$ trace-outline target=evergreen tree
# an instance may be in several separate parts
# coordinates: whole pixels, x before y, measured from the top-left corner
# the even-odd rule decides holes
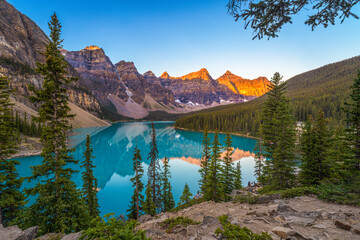
[[[295,128],[295,122],[289,102],[288,98],[285,96],[286,88],[286,82],[281,81],[282,78],[279,73],[275,73],[270,83],[269,88],[268,97],[265,102],[262,117],[261,135],[263,136],[264,150],[264,156],[267,160],[263,173],[263,183],[274,189],[284,189],[292,187],[295,182],[295,156],[294,154],[296,137]]]
[[[201,192],[204,193],[205,191],[206,176],[207,174],[208,166],[210,159],[210,139],[208,135],[207,125],[206,127],[205,125],[205,130],[204,130],[202,143],[203,149],[202,156],[200,164],[200,170],[199,168],[200,178],[199,183]]]
[[[148,169],[148,178],[149,184],[152,189],[151,190],[154,204],[155,204],[156,209],[155,209],[157,213],[161,211],[162,209],[162,203],[161,198],[162,200],[161,191],[161,170],[158,157],[158,152],[156,138],[156,134],[154,124],[152,121],[151,125],[152,129],[150,147],[150,151],[148,157],[150,161],[150,163]]]
[[[61,26],[55,12],[49,24],[50,32],[50,40],[44,52],[45,63],[37,63],[37,72],[44,76],[43,89],[37,91],[33,88],[35,95],[32,99],[40,103],[39,114],[36,120],[45,124],[42,130],[41,141],[43,147],[41,155],[42,159],[42,163],[38,166],[34,166],[32,176],[28,179],[36,182],[35,186],[27,191],[29,195],[35,196],[36,200],[28,209],[27,217],[25,221],[25,226],[39,226],[39,234],[51,232],[69,232],[78,231],[88,225],[88,218],[85,204],[81,196],[81,192],[77,189],[75,183],[71,180],[72,174],[76,171],[67,166],[70,164],[76,164],[78,163],[69,152],[67,145],[68,138],[67,133],[70,129],[69,119],[73,117],[70,113],[66,85],[71,83],[75,79],[67,77],[67,64],[59,50],[62,41],[60,38],[61,30]]]
[[[163,207],[163,211],[165,212],[170,210],[175,207],[175,202],[173,198],[172,189],[170,182],[171,175],[170,170],[169,161],[167,157],[165,157],[164,162],[163,172],[162,177],[162,187]]]
[[[234,189],[237,189],[238,190],[242,188],[242,175],[240,162],[241,161],[237,162],[235,170],[235,174]]]
[[[13,154],[16,152],[17,136],[13,118],[10,112],[11,105],[10,98],[10,92],[8,80],[4,77],[0,77],[0,224],[7,226],[12,223],[19,214],[24,205],[24,197],[20,189],[23,180],[19,178],[16,167],[20,162],[8,159]]]
[[[182,194],[180,198],[180,200],[178,204],[179,206],[185,204],[187,204],[191,199],[192,195],[190,191],[190,189],[187,183],[186,183],[183,190]]]
[[[346,183],[352,186],[354,192],[359,193],[360,191],[359,187],[360,181],[360,70],[356,79],[351,87],[352,91],[350,95],[350,101],[346,103],[346,107],[345,111],[347,114],[347,119],[348,127],[346,130],[346,136],[348,143],[350,154],[344,161],[345,165],[345,170],[344,174]]]
[[[224,193],[226,194],[230,194],[234,188],[235,186],[235,171],[234,167],[232,163],[232,156],[233,152],[231,136],[227,131],[225,139],[225,149],[224,164],[223,171],[222,176],[223,174],[223,179]]]
[[[138,220],[142,212],[144,197],[142,193],[144,187],[142,181],[141,183],[141,179],[144,173],[142,166],[140,150],[139,150],[136,145],[134,152],[133,159],[133,169],[135,173],[134,177],[130,179],[133,184],[134,190],[134,191],[133,195],[131,199],[130,208],[128,211],[129,212],[128,217],[130,219]]]
[[[85,142],[86,149],[84,153],[84,160],[81,167],[86,170],[82,173],[83,186],[82,189],[83,196],[88,209],[89,214],[91,218],[95,218],[100,215],[99,214],[99,207],[97,195],[97,180],[94,175],[93,172],[93,168],[95,167],[92,162],[92,158],[94,158],[92,155],[93,150],[91,146],[91,142],[90,135],[87,135],[86,140],[86,144]]]
[[[205,186],[204,199],[209,200],[215,201],[219,201],[224,199],[223,182],[222,174],[223,170],[223,167],[221,166],[220,153],[220,145],[218,135],[218,131],[216,130],[215,132],[213,144],[211,148],[212,153],[210,162],[209,163]]]
[[[156,209],[154,201],[153,203],[153,199],[152,186],[151,188],[150,183],[149,181],[146,187],[145,196],[145,200],[143,204],[143,209],[144,213],[152,216],[156,215]]]
[[[302,161],[300,175],[300,181],[305,185],[309,186],[319,184],[323,180],[329,176],[330,172],[330,167],[327,161],[330,138],[329,132],[323,111],[319,111],[319,113],[315,123],[311,117],[306,122],[303,134],[302,133],[301,139]]]
[[[262,183],[262,174],[264,165],[263,152],[263,142],[261,138],[259,141],[258,140],[254,149],[255,155],[254,161],[255,159],[255,175],[257,179],[258,183]]]

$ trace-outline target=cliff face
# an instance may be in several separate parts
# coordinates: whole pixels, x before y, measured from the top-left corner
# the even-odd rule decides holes
[[[0,57],[12,59],[17,62],[28,65],[33,68],[36,66],[36,61],[41,61],[43,58],[39,51],[43,50],[45,45],[48,43],[48,38],[40,28],[29,18],[17,10],[5,0],[0,0],[0,50]]]
[[[107,106],[111,105],[108,99],[108,94],[113,94],[121,98],[127,98],[126,90],[124,85],[122,84],[117,75],[115,68],[108,57],[106,56],[104,51],[100,48],[92,46],[92,48],[88,47],[79,51],[70,51],[62,50],[63,55],[65,56],[65,60],[78,72],[81,77],[80,80],[81,85],[86,87],[99,101],[101,105]]]
[[[146,93],[157,101],[166,105],[169,104],[174,104],[175,102],[173,94],[171,91],[165,88],[155,81],[148,81],[148,78],[156,78],[152,72],[148,73],[146,77],[140,74],[137,70],[133,62],[119,61],[121,62],[116,63],[116,67],[119,75],[129,89],[131,89],[134,93],[133,98],[138,102],[143,104]]]
[[[220,103],[225,101],[232,102],[240,102],[244,99],[242,95],[236,94],[229,90],[229,88],[221,84],[216,80],[212,78],[206,69],[201,69],[200,71],[194,72],[178,78],[174,77],[170,77],[167,72],[163,73],[159,79],[161,85],[172,91],[176,99],[183,103],[187,103],[202,104],[209,105],[215,103]]]
[[[226,72],[226,73],[219,78],[218,79],[219,83],[224,85],[228,87],[229,89],[235,93],[240,94],[247,96],[256,96],[256,97],[260,96],[264,94],[268,91],[267,85],[269,84],[269,80],[265,77],[260,77],[256,79],[251,80],[247,79],[244,79],[238,76],[233,74],[229,71]]]
[[[165,109],[154,107],[148,107],[151,105],[161,106],[161,104],[171,104],[175,103],[172,92],[158,84],[149,81],[142,75],[138,72],[133,62],[121,61],[113,65],[102,49],[96,46],[91,46],[79,51],[73,51],[61,50],[66,60],[81,76],[81,85],[85,86],[100,102],[101,105],[110,111],[125,116],[135,118],[140,118],[146,116],[150,110],[163,110]],[[149,103],[150,99],[152,103]]]
[[[41,29],[29,18],[17,10],[10,4],[6,1],[0,0],[0,75],[8,76],[12,88],[16,90],[16,94],[13,95],[18,102],[26,105],[31,108],[36,110],[36,107],[30,102],[28,97],[30,93],[28,87],[30,83],[39,88],[42,86],[43,80],[41,76],[36,73],[34,69],[37,61],[43,62],[44,59],[40,52],[44,51],[46,46],[49,41],[47,37]],[[70,100],[78,106],[99,116],[101,111],[98,103],[96,99],[77,83],[72,84],[69,88],[69,94]],[[80,75],[69,65],[68,70],[70,76],[77,77]]]

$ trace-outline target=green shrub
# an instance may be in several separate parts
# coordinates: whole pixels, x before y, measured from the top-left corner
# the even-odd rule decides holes
[[[272,190],[269,188],[264,187],[258,191],[260,194],[264,194],[268,195],[273,194],[280,194],[281,198],[291,198],[303,196],[313,194],[317,194],[317,188],[315,187],[297,187],[289,189],[281,190]]]
[[[349,186],[341,184],[337,185],[330,183],[326,183],[319,185],[317,189],[317,194],[318,198],[323,200],[340,204],[344,204],[351,205],[360,206],[360,196],[359,192],[352,191],[354,190],[350,188],[349,187]]]
[[[174,227],[178,225],[183,225],[181,226],[186,227],[190,225],[196,225],[200,223],[189,218],[180,216],[175,218],[170,218],[166,220],[159,224],[163,227],[166,228],[166,232],[171,232],[171,231]]]
[[[241,194],[243,195],[236,195],[234,199],[233,200],[234,203],[244,203],[255,204],[259,203],[259,196],[255,196],[251,193],[249,193],[245,195]]]
[[[219,219],[219,220],[222,225],[223,229],[223,230],[219,228],[215,230],[215,234],[221,239],[243,240],[272,240],[271,236],[268,233],[264,232],[260,234],[253,233],[251,230],[245,227],[241,228],[240,226],[236,225],[230,223],[227,215],[223,215],[217,218]]]
[[[144,231],[136,231],[135,228],[138,224],[137,221],[126,221],[117,219],[112,216],[115,214],[106,214],[103,219],[100,217],[93,219],[91,223],[91,227],[84,231],[80,239],[92,240],[90,239],[105,240],[145,240],[150,239],[146,237]]]
[[[187,203],[180,205],[170,210],[169,212],[176,212],[180,210],[182,210],[189,207],[200,203],[204,202],[206,201],[202,198],[198,199],[192,199]]]

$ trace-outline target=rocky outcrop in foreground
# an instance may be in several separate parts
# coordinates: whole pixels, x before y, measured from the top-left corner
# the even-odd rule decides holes
[[[193,206],[175,213],[162,213],[153,218],[144,215],[141,219],[139,229],[145,230],[147,236],[153,239],[187,239],[196,240],[204,239],[208,240],[215,239],[220,239],[214,233],[217,228],[221,227],[217,217],[226,214],[231,223],[242,227],[246,227],[256,233],[268,232],[274,240],[286,239],[297,240],[302,240],[306,239],[313,240],[353,240],[360,239],[360,208],[351,206],[345,206],[324,202],[313,197],[299,197],[294,199],[286,200],[280,199],[261,204],[234,203],[230,202],[224,203],[205,202]],[[160,225],[164,220],[177,217],[179,216],[187,217],[201,224],[184,227],[180,225],[173,228],[169,233]]]
[[[352,206],[340,205],[324,202],[314,197],[306,196],[287,200],[281,199],[271,200],[275,197],[259,197],[261,204],[255,204],[226,202],[220,203],[208,202],[204,202],[176,212],[170,213],[162,213],[154,217],[145,215],[140,218],[138,229],[144,230],[147,236],[154,240],[160,239],[213,240],[222,238],[214,233],[216,229],[222,227],[217,218],[222,215],[227,215],[231,223],[242,227],[246,227],[256,233],[268,232],[274,240],[290,239],[291,240],[355,240],[360,239],[360,208]],[[34,239],[37,231],[37,227],[33,227],[23,231],[15,226],[4,228],[0,226],[0,240],[30,240]],[[178,225],[174,227],[169,232],[161,223],[168,219],[177,217],[185,217],[191,219],[198,224],[186,226]],[[52,239],[73,240],[80,239],[81,232],[66,235],[64,234],[48,234],[37,239],[46,240]],[[238,192],[242,194],[245,192]]]

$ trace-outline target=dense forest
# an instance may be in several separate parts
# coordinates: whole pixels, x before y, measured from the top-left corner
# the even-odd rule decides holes
[[[309,115],[316,115],[321,109],[324,113],[326,118],[331,118],[338,122],[345,118],[345,114],[342,110],[344,103],[348,100],[350,87],[360,68],[360,55],[343,61],[327,65],[317,69],[295,76],[287,81],[287,91],[286,95],[290,100],[295,116],[298,121],[306,121]],[[262,106],[267,97],[267,94],[250,102],[218,107],[210,109],[206,109],[178,119],[175,124],[176,127],[185,128],[195,130],[202,130],[207,126],[209,130],[213,130],[217,129],[224,132],[228,131],[256,136],[261,122],[261,116]]]

